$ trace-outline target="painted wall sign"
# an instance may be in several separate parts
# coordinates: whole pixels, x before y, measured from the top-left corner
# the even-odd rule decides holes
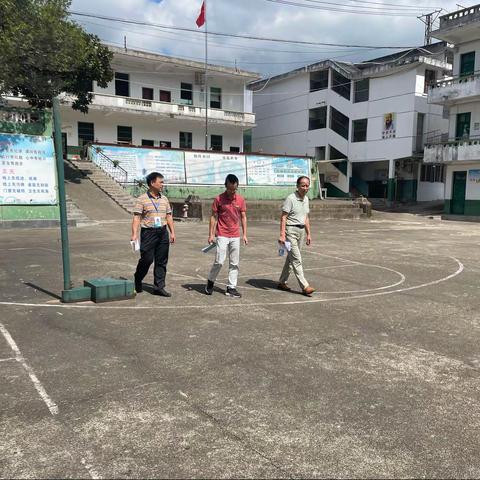
[[[267,156],[247,155],[247,163],[248,185],[295,185],[298,177],[304,175],[310,177],[310,162],[308,158],[288,157],[277,157]]]
[[[472,200],[480,200],[480,169],[472,169],[468,171],[468,177],[467,190],[466,195],[467,193],[467,199]]]
[[[237,176],[241,185],[246,186],[246,177],[245,156],[226,153],[194,152],[185,151],[185,165],[187,180],[187,184],[208,185],[223,185],[228,174],[233,174]]]
[[[167,183],[185,183],[184,151],[154,149],[130,147],[108,146],[92,146],[90,152],[93,161],[100,156],[96,151],[96,147],[100,147],[102,151],[109,159],[118,161],[120,166],[128,172],[129,181],[136,179],[140,180],[150,173],[156,171],[163,174]]]
[[[56,173],[54,147],[52,138],[39,136],[0,134],[0,171],[1,175],[0,188],[0,204],[4,205],[8,204],[27,205],[53,205],[57,203]]]

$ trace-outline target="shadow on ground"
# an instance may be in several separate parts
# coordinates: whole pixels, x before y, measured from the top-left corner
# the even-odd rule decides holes
[[[205,295],[205,283],[197,284],[189,283],[187,284],[183,284],[182,287],[187,290],[190,291],[194,291]],[[224,293],[224,290],[218,287],[214,286],[214,292],[220,293]]]
[[[61,300],[61,297],[58,295],[48,290],[30,282],[23,282],[24,284],[25,285],[36,290],[46,294],[56,299]]]

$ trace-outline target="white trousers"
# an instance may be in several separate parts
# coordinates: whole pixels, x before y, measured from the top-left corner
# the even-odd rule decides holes
[[[228,252],[229,260],[228,288],[236,288],[238,279],[240,248],[240,237],[231,238],[227,237],[217,237],[216,243],[217,243],[215,260],[208,277],[208,279],[214,283],[226,259]]]

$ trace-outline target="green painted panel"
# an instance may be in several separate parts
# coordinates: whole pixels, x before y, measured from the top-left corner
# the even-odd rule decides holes
[[[417,191],[417,180],[398,180],[396,186],[396,200],[402,202],[409,202],[416,201]]]
[[[451,212],[451,200],[447,200],[446,198],[444,205],[444,213],[446,214],[450,214]]]
[[[66,303],[70,303],[86,301],[91,300],[91,287],[79,287],[66,290],[62,290],[62,302]]]
[[[465,199],[466,189],[467,171],[454,171],[453,174],[451,213],[461,215],[465,213]]]
[[[480,200],[466,200],[465,203],[465,207],[464,214],[468,216],[480,216]]]
[[[167,196],[172,199],[184,199],[191,195],[195,195],[202,199],[213,199],[225,190],[220,186],[199,186],[177,185],[168,185],[164,191]],[[296,190],[294,186],[286,187],[239,187],[238,192],[248,200],[282,200],[289,194]],[[316,189],[312,188],[309,193],[309,198],[314,198],[316,194]],[[134,189],[130,189],[134,195]]]
[[[91,299],[95,302],[101,302],[132,298],[134,295],[134,283],[130,280],[107,278],[100,278],[96,279],[84,280],[84,287],[90,287],[91,291]]]
[[[362,195],[366,197],[370,196],[369,195],[369,183],[363,180],[358,177],[353,177],[353,175],[350,179],[350,185],[351,189],[355,189],[356,190]]]
[[[58,206],[22,206],[16,205],[8,206],[0,206],[0,220],[6,221],[19,220],[59,220],[59,210]]]
[[[464,216],[480,216],[480,200],[465,200],[464,209]],[[444,213],[447,214],[457,214],[452,211],[452,200],[445,200]]]
[[[348,161],[346,160],[338,162],[332,162],[331,165],[337,168],[342,174],[346,176],[347,175],[348,167]]]
[[[387,188],[387,198],[389,201],[393,201],[395,198],[395,180],[394,178],[390,178],[388,179]]]
[[[342,190],[330,183],[326,182],[325,186],[327,189],[327,196],[330,197],[349,198],[350,194],[347,192],[342,191]]]

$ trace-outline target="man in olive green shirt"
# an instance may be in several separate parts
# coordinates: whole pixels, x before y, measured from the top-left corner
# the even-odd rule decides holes
[[[302,176],[297,179],[297,190],[286,198],[282,207],[282,212],[280,224],[280,232],[279,243],[284,244],[288,240],[291,244],[291,248],[287,256],[284,267],[279,280],[278,289],[285,291],[290,291],[291,289],[287,284],[288,276],[293,272],[301,288],[304,295],[309,296],[315,291],[304,277],[301,254],[301,247],[305,241],[305,236],[307,245],[311,245],[311,237],[309,217],[309,200],[307,194],[310,187],[310,180],[307,176]]]

